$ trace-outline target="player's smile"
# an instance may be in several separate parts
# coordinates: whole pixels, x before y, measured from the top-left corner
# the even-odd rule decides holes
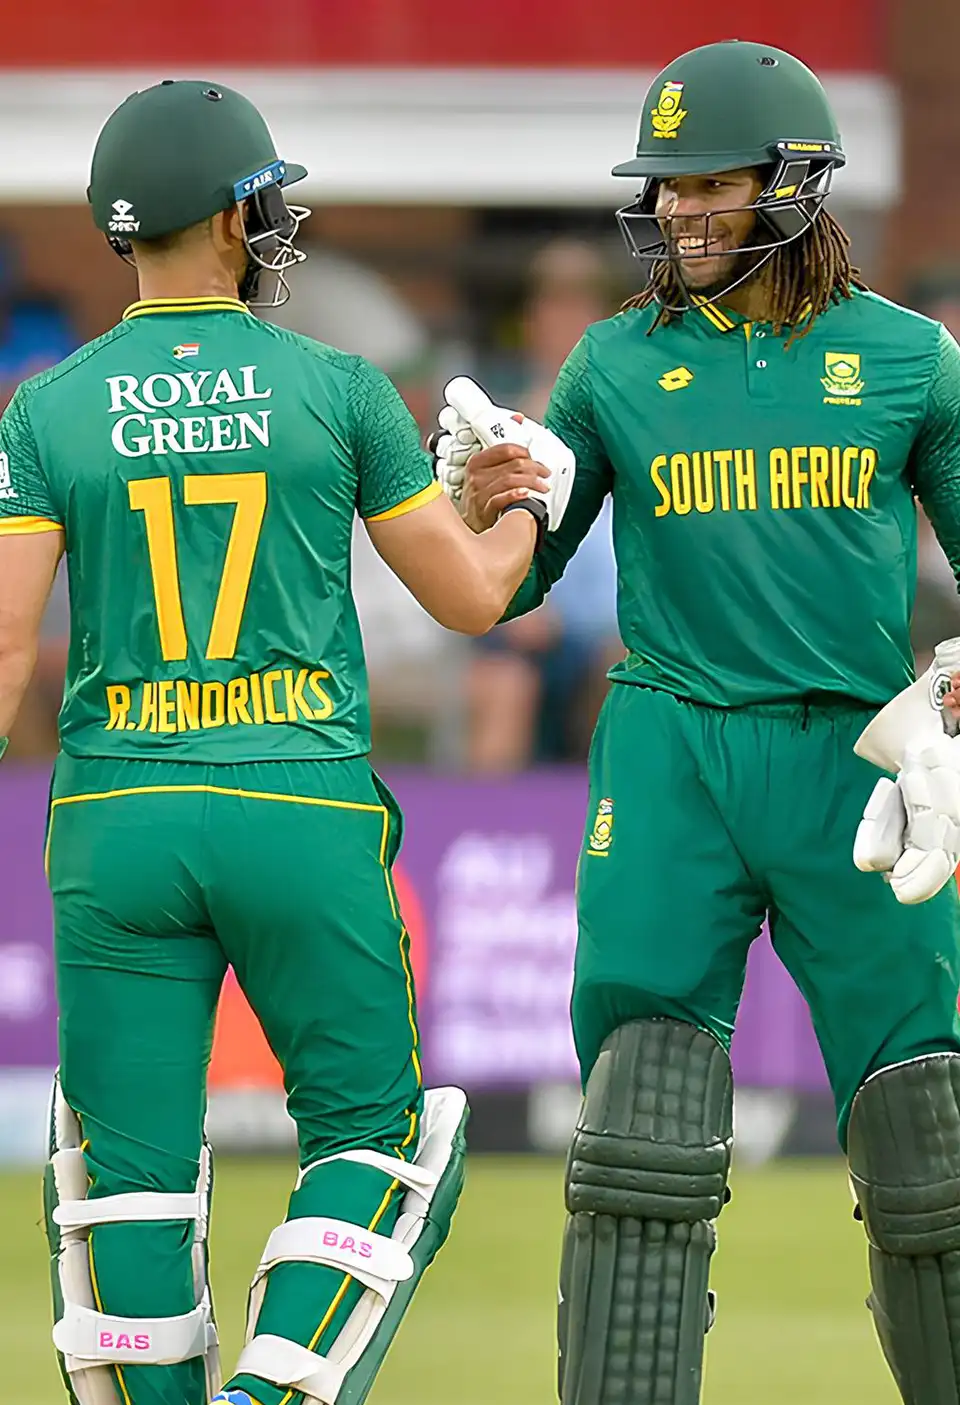
[[[671,255],[677,259],[683,280],[689,287],[701,289],[714,286],[729,276],[731,263],[750,238],[755,222],[755,213],[751,206],[762,188],[762,183],[754,167],[708,175],[687,175],[661,181],[657,192],[656,211]]]
[[[710,220],[707,234],[702,227],[699,232],[679,233],[674,229],[670,247],[678,260],[684,281],[691,287],[710,286],[718,282],[726,273],[732,257],[737,253],[737,246],[726,229],[715,229],[715,220]]]

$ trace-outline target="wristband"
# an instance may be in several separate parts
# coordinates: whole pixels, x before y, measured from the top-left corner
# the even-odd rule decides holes
[[[547,527],[548,513],[546,503],[538,497],[526,497],[510,504],[501,511],[500,518],[512,511],[520,509],[530,512],[536,520],[537,526],[537,533],[534,551],[535,555],[541,548]]]

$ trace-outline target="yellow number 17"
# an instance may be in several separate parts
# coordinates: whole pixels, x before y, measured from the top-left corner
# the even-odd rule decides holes
[[[229,659],[234,657],[266,505],[267,489],[265,472],[190,475],[184,478],[184,503],[194,505],[235,503],[236,507],[206,651],[207,659]],[[185,660],[187,656],[187,641],[179,579],[171,481],[164,476],[130,481],[128,487],[131,510],[144,512],[147,541],[162,654],[165,661]]]

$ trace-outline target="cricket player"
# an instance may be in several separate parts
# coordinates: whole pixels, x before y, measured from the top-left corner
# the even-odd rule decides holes
[[[222,1399],[355,1405],[364,1400],[422,1274],[446,1236],[463,1177],[464,1094],[423,1088],[409,947],[391,874],[402,828],[396,802],[369,766],[368,702],[359,627],[350,591],[350,529],[359,511],[378,551],[438,622],[469,634],[492,627],[526,575],[551,502],[523,496],[492,530],[475,537],[443,495],[412,419],[390,382],[367,362],[259,321],[249,306],[282,299],[304,209],[286,204],[286,189],[307,172],[280,159],[261,114],[236,91],[198,82],[166,82],[130,96],[110,117],[96,142],[89,193],[95,223],[138,273],[140,296],[115,328],[19,388],[0,424],[0,734],[7,734],[31,672],[43,608],[61,552],[67,555],[72,615],[69,663],[46,849],[54,905],[61,1067],[54,1098],[45,1201],[60,1365],[73,1405],[202,1405],[222,1386],[206,1263],[212,1163],[203,1139],[206,1070],[219,989],[231,963],[281,1065],[301,1163],[286,1221],[270,1235],[250,1291],[247,1342]]]
[[[568,1161],[559,1320],[560,1392],[564,1405],[694,1405],[700,1397],[704,1337],[714,1314],[707,1273],[727,1188],[732,1134],[730,1045],[749,947],[766,915],[775,948],[808,1001],[836,1100],[838,1130],[870,1247],[871,1307],[884,1353],[907,1405],[956,1405],[960,1397],[960,965],[955,884],[957,797],[933,805],[933,849],[947,835],[936,880],[911,894],[898,887],[903,815],[886,861],[868,830],[888,804],[914,814],[936,791],[928,761],[912,798],[889,778],[870,808],[879,738],[853,751],[873,719],[913,678],[909,631],[915,576],[915,495],[922,501],[956,573],[960,568],[960,350],[942,326],[869,293],[848,260],[847,238],[823,204],[843,155],[837,125],[820,82],[798,59],[763,44],[727,42],[687,52],[657,76],[643,103],[635,158],[615,169],[640,187],[636,202],[619,213],[630,248],[649,268],[649,284],[615,317],[590,327],[560,372],[545,423],[574,450],[579,468],[568,512],[510,605],[508,617],[533,609],[561,575],[608,493],[612,494],[624,661],[616,667],[590,755],[590,807],[578,870],[579,934],[571,1015],[586,1093]],[[442,412],[441,476],[474,528],[487,527],[508,491],[535,484],[522,447],[483,447],[484,439],[452,402]],[[933,681],[933,702],[958,701],[956,649]],[[853,866],[850,849],[867,804],[858,864],[891,872],[892,885]],[[902,706],[893,704],[896,751],[903,752]]]

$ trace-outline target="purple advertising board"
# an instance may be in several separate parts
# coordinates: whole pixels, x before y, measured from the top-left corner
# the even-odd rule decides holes
[[[574,884],[586,802],[585,777],[575,769],[486,781],[396,770],[386,776],[406,812],[405,836],[397,880],[415,942],[425,1071],[431,1083],[457,1083],[472,1091],[576,1080],[577,1070],[568,1015],[576,925]],[[45,770],[6,765],[0,779],[0,1068],[51,1068],[56,1058],[50,903],[42,866],[48,776]],[[763,935],[752,946],[734,1051],[735,1070],[742,1085],[819,1090],[826,1081],[806,1007]],[[638,932],[624,934],[624,940],[642,940]]]
[[[44,873],[43,856],[49,778],[47,772],[9,765],[0,774],[0,1068],[52,1068],[56,1062],[56,1021],[52,953],[50,901]]]

